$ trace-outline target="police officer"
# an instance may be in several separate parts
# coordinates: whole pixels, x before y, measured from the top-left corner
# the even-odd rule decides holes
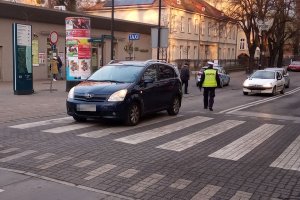
[[[210,108],[208,109],[211,111],[213,111],[213,107],[215,94],[215,88],[219,86],[220,84],[220,80],[217,70],[213,69],[213,67],[214,63],[210,62],[208,62],[208,67],[203,73],[201,76],[201,80],[199,86],[204,88],[203,97],[204,95],[204,109]]]

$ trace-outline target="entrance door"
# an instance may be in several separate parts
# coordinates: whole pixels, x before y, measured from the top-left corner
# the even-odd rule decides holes
[[[2,52],[2,46],[0,46],[0,81],[4,80],[3,79],[3,73],[2,75],[3,71],[3,65]]]

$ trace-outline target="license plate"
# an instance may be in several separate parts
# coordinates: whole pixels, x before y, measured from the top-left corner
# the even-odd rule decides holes
[[[250,92],[257,93],[261,93],[261,90],[253,90]]]
[[[78,104],[77,107],[77,111],[85,111],[96,112],[96,105],[90,104]]]

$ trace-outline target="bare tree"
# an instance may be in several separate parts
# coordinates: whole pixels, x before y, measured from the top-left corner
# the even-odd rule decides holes
[[[269,61],[269,66],[274,66],[281,67],[283,62],[284,46],[288,40],[294,41],[292,40],[298,37],[299,27],[297,20],[295,9],[296,4],[295,0],[276,0],[273,5],[274,10],[272,18],[273,18],[273,24],[269,30],[267,34],[268,40],[268,46],[270,54]]]
[[[249,54],[249,64],[247,70],[248,73],[252,73],[254,65],[255,64],[254,59],[256,48],[260,46],[260,34],[259,29],[257,23],[258,15],[260,19],[264,19],[266,15],[266,8],[263,7],[261,1],[257,0],[250,1],[248,0],[236,0],[234,1],[228,0],[228,6],[225,12],[228,16],[230,16],[236,20],[240,25],[241,28],[245,34],[247,42]]]

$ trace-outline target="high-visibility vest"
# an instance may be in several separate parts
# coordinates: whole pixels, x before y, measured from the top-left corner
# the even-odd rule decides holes
[[[203,87],[217,87],[217,83],[216,76],[217,71],[213,69],[207,69],[204,71],[205,77],[203,84]]]

